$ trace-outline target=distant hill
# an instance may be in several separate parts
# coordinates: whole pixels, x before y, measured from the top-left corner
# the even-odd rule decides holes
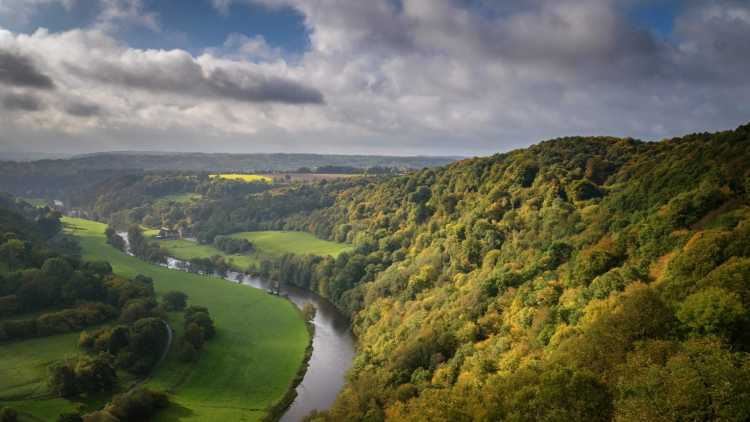
[[[108,152],[74,156],[67,159],[47,159],[35,161],[1,161],[5,156],[0,155],[0,192],[7,192],[26,197],[39,197],[64,199],[95,184],[116,176],[162,171],[209,172],[291,172],[303,168],[314,170],[320,168],[336,168],[346,170],[378,168],[393,168],[401,170],[409,170],[440,166],[456,161],[459,157],[409,157],[350,155],[284,154],[223,154],[156,152]]]
[[[105,152],[75,156],[65,160],[66,164],[81,168],[118,170],[125,169],[139,169],[147,171],[212,171],[275,172],[294,171],[302,167],[313,169],[319,167],[330,166],[353,167],[363,169],[374,167],[391,167],[405,170],[446,165],[461,158],[459,157],[442,157],[420,156],[402,157],[394,156],[353,155],[288,154],[284,153],[260,154],[198,153],[152,152]]]

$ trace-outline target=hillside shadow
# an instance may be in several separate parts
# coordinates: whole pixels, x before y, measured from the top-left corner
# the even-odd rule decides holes
[[[194,412],[190,409],[181,405],[175,403],[171,403],[168,408],[163,411],[158,415],[160,421],[171,422],[181,421],[187,418],[194,416]]]

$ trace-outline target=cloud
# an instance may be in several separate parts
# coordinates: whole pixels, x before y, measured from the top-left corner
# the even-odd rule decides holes
[[[20,95],[22,94],[9,94],[2,97],[0,100],[4,109],[11,111],[25,111],[32,112],[42,110],[46,107],[40,98],[30,94]]]
[[[30,36],[0,31],[0,51],[15,51],[40,60],[32,62],[58,89],[39,92],[47,108],[33,113],[0,113],[0,120],[7,139],[28,139],[72,150],[133,149],[179,149],[237,151],[290,151],[453,154],[472,155],[512,149],[555,136],[605,134],[654,139],[698,131],[732,128],[750,117],[750,57],[744,52],[750,41],[750,7],[745,0],[684,1],[669,34],[657,33],[634,21],[627,9],[641,0],[536,0],[525,2],[442,0],[236,0],[266,6],[271,10],[294,7],[302,16],[310,37],[309,50],[292,59],[262,38],[233,34],[222,44],[197,55],[183,50],[147,50],[127,47],[106,26],[56,33],[38,31]],[[232,14],[232,0],[212,0],[219,11]],[[90,113],[75,112],[71,98],[94,106]],[[148,7],[116,9],[137,11],[133,17],[149,15]]]
[[[69,11],[77,0],[0,0],[0,17],[5,17],[11,19],[16,22],[23,23],[27,23],[31,18],[38,7],[46,5],[56,4],[60,4]]]
[[[275,76],[252,64],[218,59],[207,55],[197,58],[182,50],[162,51],[147,51],[130,49],[118,56],[109,56],[90,61],[85,67],[66,61],[65,66],[73,74],[85,79],[98,81],[106,84],[155,92],[163,92],[183,96],[220,98],[252,103],[272,102],[290,104],[323,104],[323,95],[317,90],[286,78]]]
[[[47,90],[55,88],[54,83],[50,77],[41,72],[35,65],[30,58],[21,54],[15,52],[0,50],[0,83],[12,86],[25,87]]]
[[[99,105],[91,103],[78,101],[70,101],[65,104],[64,109],[65,112],[72,116],[81,117],[90,117],[101,116],[103,113],[103,109]]]
[[[99,0],[101,5],[101,11],[93,28],[109,32],[117,30],[121,25],[138,26],[148,29],[155,32],[160,32],[160,27],[157,14],[152,12],[147,12],[142,0]]]

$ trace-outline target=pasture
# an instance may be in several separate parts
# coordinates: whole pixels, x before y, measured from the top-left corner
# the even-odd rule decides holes
[[[256,250],[249,254],[237,254],[233,255],[227,254],[212,245],[203,245],[196,242],[184,240],[162,240],[158,243],[165,248],[171,256],[184,260],[196,258],[206,258],[218,255],[230,260],[233,268],[244,271],[250,267],[259,264],[262,258],[276,256],[286,253],[291,253],[300,255],[309,254],[321,256],[331,256],[336,257],[342,252],[351,250],[351,245],[318,239],[313,235],[305,232],[277,231],[260,231],[256,232],[244,232],[231,235],[231,237],[244,238],[254,244]]]
[[[352,245],[323,240],[318,238],[311,234],[306,232],[288,231],[255,231],[253,232],[244,232],[232,234],[231,237],[246,239],[255,245],[256,249],[262,254],[275,255],[290,253],[301,255],[308,254],[323,256],[329,255],[335,257],[341,253],[352,249]]]
[[[277,402],[286,393],[302,362],[305,350],[309,342],[309,335],[299,311],[289,301],[249,287],[237,285],[218,278],[180,272],[153,265],[126,255],[106,244],[104,233],[106,225],[82,219],[64,218],[65,229],[81,241],[83,258],[91,260],[108,260],[117,274],[127,277],[142,274],[154,278],[157,294],[179,289],[189,295],[189,303],[208,307],[217,327],[217,336],[206,344],[197,363],[185,364],[178,361],[174,347],[166,360],[155,371],[146,385],[172,393],[173,405],[159,415],[158,421],[253,421],[262,419],[267,408]],[[69,402],[51,398],[27,400],[39,391],[42,373],[46,371],[46,362],[74,353],[76,334],[33,340],[58,343],[52,344],[14,343],[1,345],[1,357],[15,355],[17,360],[0,366],[0,376],[7,374],[14,375],[5,390],[17,400],[7,403],[40,420],[54,420],[56,414],[70,406]],[[181,314],[171,315],[172,325],[178,336],[181,329]],[[40,350],[41,355],[33,357],[16,349],[26,347]]]

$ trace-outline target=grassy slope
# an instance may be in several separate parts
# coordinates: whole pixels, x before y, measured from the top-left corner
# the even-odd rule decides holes
[[[310,254],[323,256],[328,255],[336,257],[342,252],[352,249],[351,245],[318,239],[314,235],[304,232],[260,231],[255,232],[245,232],[232,235],[232,237],[244,238],[253,243],[260,252],[273,255],[286,253],[303,254]]]
[[[179,259],[186,260],[194,258],[204,258],[219,255],[232,260],[234,266],[240,269],[246,269],[250,266],[259,262],[257,254],[245,255],[229,255],[210,245],[202,245],[192,241],[182,240],[163,240],[158,243],[168,250],[171,256]]]
[[[0,344],[0,401],[23,397],[44,395],[48,392],[46,386],[47,366],[54,361],[77,354],[78,333],[67,334]]]
[[[261,257],[265,255],[277,255],[285,253],[324,255],[338,256],[340,253],[351,249],[351,245],[343,244],[319,239],[311,234],[302,232],[261,231],[257,232],[246,232],[233,234],[232,237],[246,238],[256,246],[256,252],[248,255],[229,255],[210,245],[202,245],[195,242],[183,240],[167,240],[158,242],[174,257],[185,260],[196,258],[204,258],[219,255],[232,260],[234,267],[245,270],[251,265],[259,263]]]
[[[197,420],[248,421],[258,420],[265,414],[264,410],[283,396],[299,367],[309,340],[309,335],[298,312],[291,303],[258,290],[232,284],[220,279],[183,273],[152,265],[125,255],[106,244],[104,238],[105,225],[85,220],[66,218],[64,222],[80,240],[85,259],[104,259],[111,263],[116,273],[129,277],[143,274],[154,278],[157,292],[178,289],[187,293],[191,303],[208,306],[217,326],[217,337],[208,343],[197,363],[191,366],[177,362],[175,353],[170,353],[169,357],[157,370],[148,384],[153,387],[168,390],[174,394],[175,405],[161,415],[160,420],[177,421]],[[72,335],[33,340],[45,342],[31,347],[46,352],[34,362],[23,361],[11,367],[29,365],[25,370],[38,375],[39,362],[53,357],[45,354],[57,350],[57,357],[63,357],[75,349],[74,339],[78,336]],[[27,402],[17,402],[12,405],[45,420],[66,408],[62,400],[38,400]],[[28,347],[21,343],[1,346],[10,354],[14,351],[8,347]],[[180,317],[176,316],[175,328],[179,329]],[[54,347],[53,342],[59,342],[61,347]]]

